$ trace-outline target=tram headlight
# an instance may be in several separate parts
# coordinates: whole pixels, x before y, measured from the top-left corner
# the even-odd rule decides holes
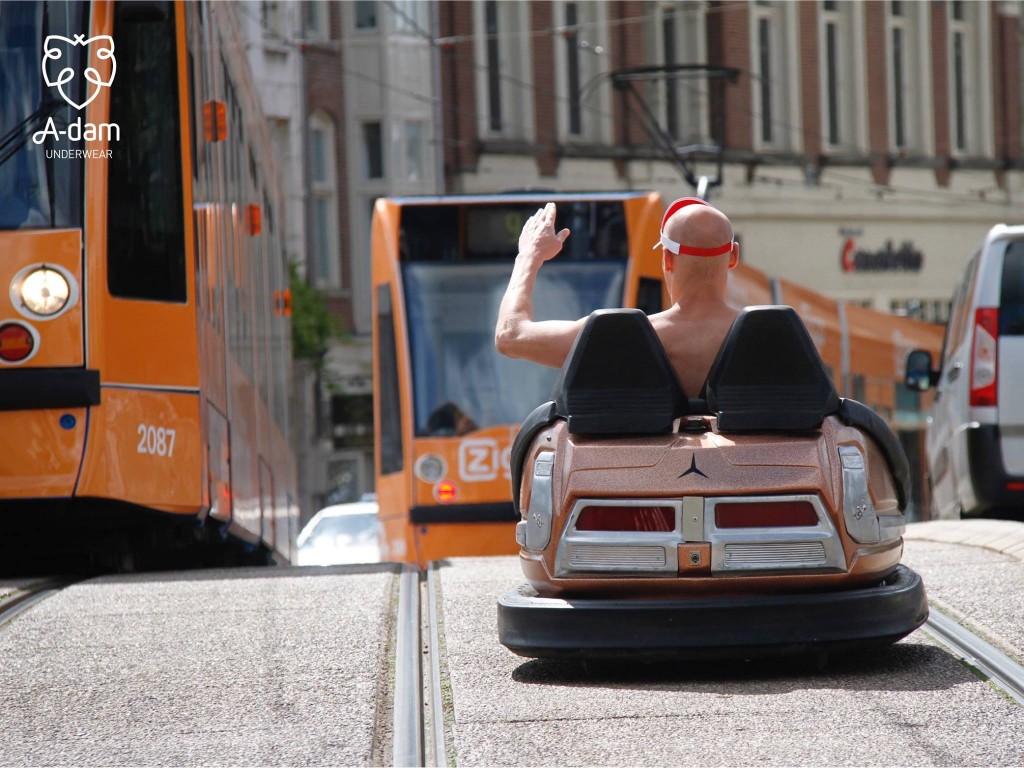
[[[447,467],[446,463],[442,457],[435,454],[425,454],[418,459],[414,466],[414,474],[421,480],[427,483],[433,484],[442,479],[447,474]]]
[[[31,271],[22,279],[19,291],[22,302],[29,311],[41,316],[48,317],[56,314],[65,308],[71,295],[71,287],[68,281],[62,273],[46,266],[42,266]]]

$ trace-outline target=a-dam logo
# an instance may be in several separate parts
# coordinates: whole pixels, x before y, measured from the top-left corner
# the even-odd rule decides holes
[[[41,67],[43,79],[46,85],[57,90],[62,98],[72,107],[80,111],[97,98],[102,89],[111,87],[116,74],[116,63],[113,38],[108,35],[100,35],[89,38],[77,33],[73,38],[50,34],[44,39]],[[52,116],[47,118],[44,128],[34,133],[32,139],[36,145],[43,144],[48,137],[57,142],[63,135],[70,142],[91,141],[120,141],[119,126],[115,123],[86,123],[80,118],[67,124],[66,129],[60,129]],[[81,74],[87,83],[84,102],[76,102],[71,95],[75,90],[73,83],[79,75],[65,58],[65,52],[82,45],[86,50],[84,60],[89,61],[89,47],[95,46],[96,58],[103,62],[109,61],[109,71],[105,76],[96,67],[88,66]],[[48,150],[48,155],[53,152],[60,156],[70,156],[93,155],[110,157],[110,151]]]
[[[85,39],[83,35],[76,35],[71,39],[58,35],[50,35],[45,38],[42,65],[43,78],[48,87],[56,88],[67,103],[80,111],[95,99],[103,88],[112,86],[116,71],[116,60],[114,56],[114,42],[111,36],[103,35]],[[76,103],[63,88],[78,76],[71,66],[62,67],[56,77],[52,76],[60,64],[64,53],[59,43],[62,41],[72,46],[83,46],[87,48],[93,43],[97,44],[96,56],[101,60],[110,60],[110,76],[104,79],[98,70],[90,66],[85,69],[83,75],[85,79],[92,87],[87,89],[87,97],[83,103]]]

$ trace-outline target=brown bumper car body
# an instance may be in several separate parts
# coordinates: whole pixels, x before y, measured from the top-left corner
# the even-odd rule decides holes
[[[724,342],[700,398],[686,398],[646,317],[637,310],[604,310],[592,314],[563,367],[552,402],[540,406],[524,423],[512,451],[513,497],[522,518],[517,527],[521,563],[528,582],[499,600],[499,635],[503,644],[523,655],[611,655],[644,649],[656,655],[693,655],[711,647],[749,654],[751,647],[778,651],[895,641],[924,623],[928,608],[920,577],[900,565],[910,471],[900,445],[885,423],[861,403],[840,399],[797,313],[787,307],[751,307],[743,311]]]

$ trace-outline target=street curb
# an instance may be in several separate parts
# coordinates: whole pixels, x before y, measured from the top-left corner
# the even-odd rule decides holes
[[[1024,522],[1000,520],[978,519],[968,520],[939,520],[908,524],[904,540],[920,540],[977,547],[992,550],[1024,561]]]

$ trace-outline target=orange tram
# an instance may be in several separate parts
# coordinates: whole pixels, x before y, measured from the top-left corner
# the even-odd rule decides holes
[[[229,9],[205,2],[4,2],[0,8],[0,365],[0,568],[19,562],[66,564],[77,554],[93,566],[122,568],[290,560],[298,524],[294,461],[287,434],[290,340],[288,281],[276,211],[280,209],[270,146]]]
[[[625,192],[593,194],[510,194],[379,199],[375,205],[372,238],[376,484],[386,559],[424,564],[448,556],[518,553],[515,530],[519,517],[512,505],[510,454],[521,419],[549,398],[558,371],[500,356],[494,348],[494,323],[511,272],[524,220],[551,199],[557,203],[556,231],[567,226],[572,232],[562,253],[541,268],[533,297],[536,319],[577,319],[603,307],[637,307],[649,314],[668,306],[656,243],[664,206],[659,194]],[[911,348],[940,350],[942,327],[844,304],[741,263],[730,275],[730,298],[736,306],[787,304],[794,307],[808,329],[838,392],[867,404],[893,426],[913,464],[920,451],[923,414],[931,404],[903,385],[904,362]],[[919,508],[926,488],[919,473],[912,489]]]

